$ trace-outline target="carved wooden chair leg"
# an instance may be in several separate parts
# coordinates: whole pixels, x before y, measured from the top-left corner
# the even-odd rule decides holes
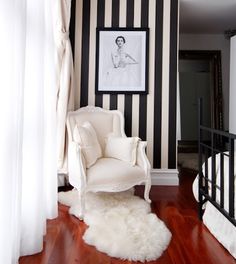
[[[144,196],[145,200],[149,203],[151,203],[151,201],[149,197],[150,187],[151,189],[151,184],[150,180],[147,180],[145,184]]]
[[[82,220],[84,219],[85,203],[85,199],[84,195],[86,195],[82,192],[80,190],[78,195],[79,203],[79,219]]]

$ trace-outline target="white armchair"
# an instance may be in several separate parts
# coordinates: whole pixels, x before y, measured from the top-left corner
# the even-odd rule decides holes
[[[85,196],[86,192],[118,192],[130,189],[132,187],[144,183],[145,185],[144,197],[146,201],[150,203],[149,194],[151,186],[150,171],[150,164],[147,158],[145,151],[147,143],[139,140],[132,140],[135,138],[127,138],[124,131],[124,118],[121,112],[117,110],[105,110],[98,107],[89,106],[83,107],[76,111],[69,112],[67,118],[67,127],[69,143],[68,146],[68,171],[69,181],[72,186],[78,190],[79,196],[79,218],[83,219],[85,207]],[[84,134],[84,130],[88,125],[88,121],[91,129],[90,140],[94,143],[96,137],[101,149],[100,153],[96,146],[96,151],[86,144],[81,144],[81,134],[77,136],[78,131],[74,127],[81,128],[80,133]],[[135,145],[135,150],[130,155],[135,158],[133,164],[125,160],[130,151],[123,148],[127,142],[129,147]],[[118,153],[118,157],[108,155],[109,149],[116,144],[120,144],[114,149],[110,150]],[[113,143],[108,146],[108,142],[110,138],[114,138]],[[98,158],[94,157],[94,152],[98,153]],[[92,155],[92,159],[88,160],[88,155]],[[119,153],[120,148],[125,153]],[[90,151],[88,154],[84,151]]]

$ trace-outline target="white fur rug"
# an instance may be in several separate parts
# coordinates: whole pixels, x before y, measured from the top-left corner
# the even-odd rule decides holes
[[[154,260],[161,256],[163,252],[168,246],[171,239],[171,234],[165,225],[155,214],[151,213],[150,205],[145,200],[133,195],[133,190],[119,193],[88,193],[86,196],[86,211],[84,219],[85,223],[89,226],[84,235],[83,238],[87,244],[95,246],[98,250],[106,253],[111,256],[132,261],[149,261]],[[78,207],[76,203],[77,199],[77,191],[72,190],[68,192],[60,192],[58,196],[59,202],[68,206],[70,206],[69,213],[77,217]]]

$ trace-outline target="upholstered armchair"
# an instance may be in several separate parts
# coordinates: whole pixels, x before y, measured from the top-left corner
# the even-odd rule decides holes
[[[150,164],[147,158],[145,151],[147,143],[142,141],[136,137],[126,137],[124,130],[124,118],[122,113],[117,110],[106,110],[98,107],[89,106],[83,107],[76,111],[69,112],[67,117],[68,145],[68,171],[69,181],[72,186],[78,190],[79,208],[79,218],[83,219],[85,207],[85,194],[88,192],[118,192],[127,190],[136,185],[145,183],[144,197],[146,201],[150,203],[149,194],[151,185],[150,174]]]

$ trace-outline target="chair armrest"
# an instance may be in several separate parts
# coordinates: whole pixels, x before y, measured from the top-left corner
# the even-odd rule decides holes
[[[145,150],[147,145],[147,142],[145,141],[139,141],[137,149],[137,157],[136,164],[143,169],[144,169],[145,173],[148,176],[146,177],[150,177],[150,172],[151,166],[146,154]]]
[[[80,145],[76,142],[72,141],[69,143],[68,154],[68,172],[69,180],[70,184],[78,190],[85,187],[86,183],[86,168],[85,159],[84,159]]]

